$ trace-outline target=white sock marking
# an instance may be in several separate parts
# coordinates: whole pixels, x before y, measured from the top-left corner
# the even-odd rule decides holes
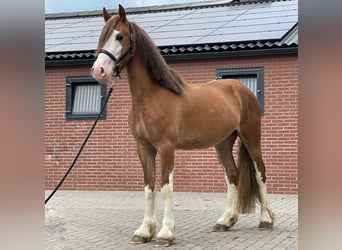
[[[261,174],[259,170],[258,169],[256,162],[254,162],[254,166],[256,173],[256,179],[259,185],[260,195],[261,210],[261,214],[260,221],[264,222],[268,222],[273,223],[274,215],[270,207],[268,202],[266,185],[262,180]]]
[[[231,218],[235,217],[234,221],[235,219],[236,221],[238,216],[237,201],[238,197],[238,193],[236,185],[232,184],[230,184],[226,176],[227,185],[228,187],[227,196],[226,205],[224,214],[218,219],[217,224],[225,225],[229,227],[234,225],[231,225]]]
[[[161,193],[164,201],[164,216],[162,228],[159,232],[157,236],[157,238],[168,239],[173,240],[175,239],[174,232],[174,218],[171,206],[171,199],[173,191],[173,172],[171,172],[169,176],[169,184],[164,185],[161,189]]]
[[[155,214],[155,191],[153,191],[147,186],[145,186],[145,214],[143,222],[141,226],[135,231],[134,235],[147,238],[151,238],[154,236],[156,229],[157,220]]]

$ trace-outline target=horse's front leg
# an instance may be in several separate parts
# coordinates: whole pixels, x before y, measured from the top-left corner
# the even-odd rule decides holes
[[[160,147],[160,157],[162,177],[162,181],[161,194],[163,199],[164,205],[164,215],[162,227],[157,235],[157,239],[156,246],[170,246],[175,239],[174,231],[175,229],[175,225],[173,213],[171,206],[171,199],[173,191],[173,178],[174,156],[174,148],[168,146]]]
[[[146,143],[145,144],[137,143],[137,150],[143,169],[144,173],[145,193],[145,213],[142,225],[135,231],[133,236],[130,242],[132,244],[139,244],[151,241],[155,234],[157,221],[156,217],[155,208],[155,164],[156,150],[150,145]]]

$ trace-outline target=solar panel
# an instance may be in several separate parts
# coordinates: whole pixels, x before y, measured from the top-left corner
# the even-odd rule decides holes
[[[188,17],[176,20],[170,24],[176,24],[183,25],[195,23],[203,23],[209,26],[213,23],[220,22],[228,22],[236,18],[235,16],[216,16],[215,18],[211,17],[201,18],[194,18],[191,16],[186,16]],[[181,29],[181,26],[180,27]]]
[[[82,37],[71,40],[70,43],[76,43],[74,44],[81,43],[92,43],[96,44],[97,47],[97,41],[98,43],[99,37],[97,36],[88,36],[86,37]]]
[[[202,37],[203,36],[198,36],[200,37],[181,37],[173,38],[172,42],[171,40],[170,42],[170,37],[159,38],[154,39],[155,44],[158,46],[170,46],[170,44],[175,45],[193,44],[195,41]]]
[[[83,37],[90,33],[89,29],[88,31],[68,32],[50,33],[49,33],[44,36],[48,39],[53,39],[68,38]]]
[[[239,33],[232,34],[214,35],[208,35],[196,41],[196,43],[221,43],[232,42],[251,41],[257,41],[274,39],[275,36],[280,37],[285,32],[281,31],[276,31],[270,32],[264,31],[266,32],[259,32]]]
[[[217,15],[217,13],[223,13],[231,15],[235,15],[240,14],[244,11],[245,7],[242,7],[237,5],[235,6],[224,6],[208,8],[202,8],[193,10],[192,14],[205,14],[207,13],[212,15],[212,13],[216,13],[213,15]]]
[[[144,29],[147,27],[156,27],[154,28],[158,27],[165,26],[170,22],[166,20],[161,20],[157,22],[143,22],[139,23],[137,22],[140,27]]]
[[[201,29],[199,30],[193,30],[190,32],[187,30],[172,31],[158,32],[152,32],[151,34],[152,38],[156,39],[161,38],[166,38],[170,39],[170,37],[173,37],[175,39],[182,37],[187,37],[200,36],[204,36],[209,33],[213,31],[215,29],[207,29],[205,30]]]
[[[234,20],[234,22],[229,22],[224,25],[225,27],[232,26],[238,26],[257,25],[273,24],[280,23],[286,23],[288,22],[293,24],[293,23],[297,22],[298,19],[297,16],[289,16],[285,17],[282,17],[280,21],[278,17],[266,18],[252,19]]]
[[[284,11],[266,12],[258,12],[254,13],[252,12],[248,12],[242,15],[237,18],[238,20],[245,19],[253,19],[264,18],[277,17],[282,18],[283,16],[296,15],[297,15],[297,11],[295,10],[282,10]]]
[[[274,24],[261,25],[257,25],[239,26],[231,25],[233,26],[223,27],[211,33],[211,35],[217,35],[234,34],[238,33],[265,32],[270,32],[283,30],[285,31],[289,30],[292,26],[292,24],[290,23],[284,23],[276,24],[272,23]],[[275,36],[276,39],[279,36]]]
[[[210,26],[204,23],[194,23],[181,25],[179,24],[174,25],[173,22],[171,25],[159,27],[153,31],[156,32],[163,32],[182,31],[202,30],[213,29],[215,29],[222,26],[222,25],[226,23],[227,22],[218,22],[216,23],[212,23]]]
[[[264,2],[245,4],[239,4],[206,8],[208,7],[181,10],[163,11],[146,13],[128,14],[128,19],[135,22],[147,32],[154,40],[156,46],[191,45],[209,43],[228,43],[252,41],[274,40],[281,39],[298,21],[298,0]],[[92,50],[97,47],[98,38],[102,29],[104,22],[102,17],[93,17],[67,18],[47,20],[45,26],[46,52]]]
[[[55,46],[49,49],[50,51],[57,52],[74,51],[91,50],[95,50],[97,46],[97,44],[93,42],[91,43],[66,43]]]

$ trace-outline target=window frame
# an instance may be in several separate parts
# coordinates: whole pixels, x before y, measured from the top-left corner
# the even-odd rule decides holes
[[[66,119],[67,121],[78,120],[94,120],[98,117],[98,113],[80,114],[73,114],[73,110],[74,102],[75,98],[76,88],[77,85],[86,84],[96,84],[100,85],[101,89],[101,97],[100,95],[101,100],[100,109],[102,108],[105,102],[106,92],[106,87],[107,87],[105,83],[99,83],[91,76],[67,76],[66,79]],[[106,120],[107,118],[107,109],[106,107],[104,111],[100,116],[99,120]]]
[[[251,75],[256,76],[257,85],[257,89],[256,96],[259,102],[260,107],[261,111],[261,115],[264,115],[264,68],[262,67],[251,67],[249,68],[237,68],[221,69],[217,69],[216,72],[216,79],[230,79],[228,78],[234,79],[234,77],[238,77]]]

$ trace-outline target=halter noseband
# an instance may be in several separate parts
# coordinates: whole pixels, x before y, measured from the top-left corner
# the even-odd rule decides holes
[[[121,78],[120,73],[121,73],[120,64],[123,59],[129,54],[132,56],[132,51],[134,42],[132,25],[129,21],[130,39],[130,43],[129,47],[125,52],[117,58],[109,51],[101,48],[99,53],[101,53],[105,54],[113,60],[115,64],[115,66],[113,70],[113,77],[117,77]]]

